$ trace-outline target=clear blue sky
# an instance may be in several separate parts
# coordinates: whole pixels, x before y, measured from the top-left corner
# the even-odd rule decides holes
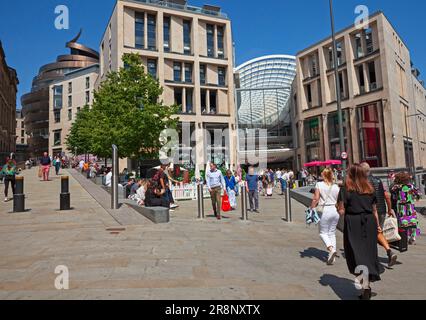
[[[57,55],[68,53],[65,43],[76,35],[80,28],[84,29],[80,42],[98,50],[101,37],[110,16],[115,0],[16,0],[12,1],[0,1],[0,39],[3,43],[9,65],[17,69],[20,82],[18,97],[18,106],[20,106],[20,96],[30,90],[32,78],[36,75],[40,66],[55,60]],[[328,8],[328,0],[189,0],[190,4],[198,6],[207,3],[220,6],[232,18],[237,65],[257,56],[269,54],[293,54],[330,35],[330,28]],[[426,17],[426,0],[406,0],[402,1],[380,0],[334,0],[336,23],[336,28],[341,29],[353,23],[355,19],[355,6],[362,4],[368,6],[371,13],[381,9],[385,13],[411,51],[413,61],[423,74],[424,80],[426,73]],[[70,30],[57,31],[54,26],[55,15],[54,10],[56,5],[66,4],[70,10]]]

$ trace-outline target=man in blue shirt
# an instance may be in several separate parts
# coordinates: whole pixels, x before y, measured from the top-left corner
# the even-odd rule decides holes
[[[225,181],[221,171],[218,170],[216,164],[210,163],[210,172],[207,172],[206,179],[207,186],[211,195],[212,205],[215,217],[219,220],[221,220],[221,197],[222,189],[226,189]]]
[[[250,166],[248,175],[246,177],[246,187],[248,191],[249,198],[250,208],[249,212],[252,212],[259,213],[258,208],[259,210],[259,196],[258,185],[259,177],[254,172],[254,168]]]

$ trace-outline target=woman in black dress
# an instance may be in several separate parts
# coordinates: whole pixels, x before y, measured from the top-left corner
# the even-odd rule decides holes
[[[380,281],[380,275],[384,270],[378,259],[377,236],[381,232],[376,205],[377,202],[373,186],[369,183],[366,171],[359,165],[355,163],[348,171],[348,175],[343,187],[340,191],[338,199],[338,212],[345,217],[344,236],[344,250],[348,268],[351,274],[358,276],[364,272],[368,273],[368,280],[363,277],[366,280],[361,284],[363,289],[360,299],[371,299],[371,291],[370,282]]]

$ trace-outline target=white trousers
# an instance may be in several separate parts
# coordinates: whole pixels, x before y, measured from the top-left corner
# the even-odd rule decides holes
[[[337,227],[340,217],[335,207],[333,206],[326,206],[322,215],[319,226],[320,232],[320,236],[327,248],[332,247],[336,250],[336,231]]]

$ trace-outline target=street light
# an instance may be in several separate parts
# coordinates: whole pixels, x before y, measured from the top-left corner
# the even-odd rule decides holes
[[[345,149],[345,144],[343,124],[343,117],[341,103],[340,81],[338,71],[338,63],[337,48],[337,44],[335,34],[334,16],[333,11],[333,5],[332,0],[329,0],[331,25],[333,46],[333,55],[336,86],[337,109],[338,117],[339,136],[340,144],[340,151],[341,157]],[[342,164],[343,175],[345,178],[346,172],[346,159],[341,158]]]

